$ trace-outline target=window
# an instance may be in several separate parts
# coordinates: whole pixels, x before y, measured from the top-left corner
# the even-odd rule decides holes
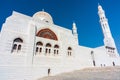
[[[13,40],[13,44],[11,52],[13,53],[14,52],[20,52],[22,48],[22,46],[23,40],[21,38],[17,38]]]
[[[68,47],[68,51],[67,55],[70,56],[72,56],[72,48],[70,47]]]
[[[49,43],[47,43],[46,46],[45,55],[49,54],[50,56],[51,50],[52,45]]]
[[[42,48],[40,48],[40,52],[42,52]]]
[[[13,50],[16,50],[17,48],[17,44],[14,44],[13,46]]]
[[[115,48],[107,46],[105,47],[109,53],[114,53]]]
[[[51,49],[49,49],[49,53],[51,53]]]
[[[57,54],[58,56],[59,52],[57,49]]]
[[[21,45],[18,45],[18,50],[21,50]]]
[[[48,49],[46,47],[45,53],[46,51],[46,55],[48,53]]]
[[[48,23],[50,22],[48,21],[44,21]]]
[[[38,52],[38,47],[36,47],[36,52]]]
[[[59,46],[58,45],[54,45],[54,56],[59,54]]]
[[[56,54],[56,50],[54,50],[54,57]]]
[[[39,42],[36,43],[36,54],[40,54],[42,51],[43,43],[39,41]]]

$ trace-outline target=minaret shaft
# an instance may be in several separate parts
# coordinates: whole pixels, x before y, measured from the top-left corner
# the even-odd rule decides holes
[[[115,57],[116,56],[118,52],[113,38],[110,30],[107,18],[106,18],[104,10],[103,10],[101,5],[98,5],[98,13],[100,20],[100,22],[102,29],[104,37],[104,45],[108,54],[110,55],[108,56]]]
[[[76,24],[77,23],[73,22],[73,28],[72,29],[73,35],[77,43],[78,44],[79,44],[78,40],[78,36]]]
[[[100,10],[98,12],[100,20],[100,23],[103,31],[104,37],[112,37],[109,26],[107,18],[106,18],[104,10],[103,11],[102,7],[99,6],[98,10]]]

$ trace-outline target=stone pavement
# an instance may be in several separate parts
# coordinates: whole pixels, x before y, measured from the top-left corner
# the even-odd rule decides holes
[[[81,70],[79,70],[68,73],[58,74],[60,75],[45,77],[37,80],[120,80],[120,67],[103,67],[101,68],[89,68]]]

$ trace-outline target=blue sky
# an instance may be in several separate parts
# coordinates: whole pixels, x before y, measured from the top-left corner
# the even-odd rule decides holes
[[[58,25],[62,26],[69,29],[72,29],[72,23],[73,21],[76,22],[77,28],[78,28],[79,42],[80,45],[90,47],[97,47],[103,45],[103,36],[100,24],[99,25],[98,8],[98,2],[101,6],[102,4],[103,9],[105,10],[106,16],[108,19],[111,31],[116,43],[117,47],[120,53],[120,0],[2,0],[0,4],[0,29],[3,23],[4,23],[6,18],[12,14],[12,11],[16,11],[27,15],[30,16],[31,16],[35,13],[42,10],[43,8],[46,12],[50,13],[53,18],[55,24]]]

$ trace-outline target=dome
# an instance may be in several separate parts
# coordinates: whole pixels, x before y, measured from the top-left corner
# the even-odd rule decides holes
[[[51,15],[49,13],[42,11],[38,11],[40,12],[36,12],[33,16],[34,19],[37,20],[43,21],[49,23],[53,23],[53,21]]]

